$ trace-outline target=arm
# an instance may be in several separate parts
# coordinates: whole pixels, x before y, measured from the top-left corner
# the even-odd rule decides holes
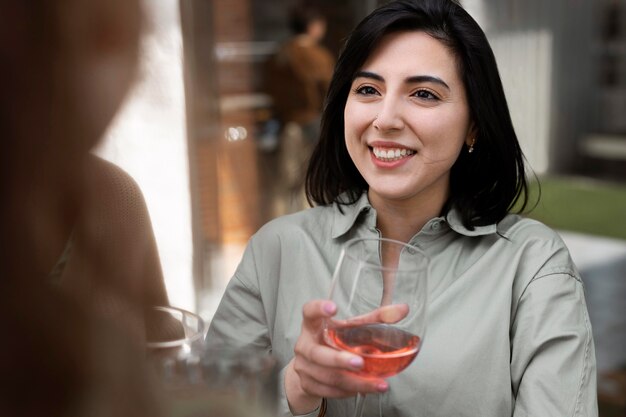
[[[110,255],[108,261],[109,272],[108,279],[115,280],[114,284],[144,308],[149,308],[156,305],[165,305],[169,304],[156,242],[149,213],[142,191],[132,177],[114,164],[95,158],[94,165],[95,188],[97,205],[92,211],[94,222],[100,223],[100,249],[105,256]]]
[[[540,273],[527,285],[519,300],[511,329],[511,369],[512,387],[516,400],[514,412],[515,417],[546,415],[573,416],[597,416],[595,356],[591,330],[584,297],[582,283],[577,275],[570,271],[563,270]]]
[[[322,331],[323,318],[332,316],[335,306],[323,300],[315,300],[305,304],[303,308],[300,334],[295,343],[293,356],[282,356],[282,364],[279,408],[281,416],[302,415],[315,416],[322,397],[332,398],[353,396],[358,392],[380,392],[380,383],[386,389],[385,381],[360,378],[347,371],[359,369],[363,362],[358,356],[332,349],[323,342]],[[280,272],[271,273],[261,273],[255,261],[254,240],[247,248],[242,261],[228,286],[211,324],[207,337],[207,344],[212,345],[228,344],[237,347],[252,346],[258,350],[268,352],[273,350],[272,339],[276,333],[280,333],[287,321],[292,322],[291,318],[273,316],[279,285],[261,280],[259,276],[272,277],[266,279],[279,280]],[[268,241],[258,245],[257,249],[265,251],[260,258],[264,260],[278,256],[276,252],[268,250]],[[279,267],[277,262],[271,262],[269,268]],[[267,286],[272,286],[273,290],[268,290]]]
[[[149,215],[142,193],[135,181],[125,172],[116,166],[99,158],[94,157],[90,160],[85,176],[87,195],[73,234],[72,250],[61,284],[80,298],[90,297],[84,300],[94,308],[109,316],[129,317],[128,311],[139,312],[155,305],[167,305],[168,301],[160,261]]]
[[[357,392],[369,393],[386,391],[388,385],[383,380],[359,378],[348,371],[360,369],[363,365],[362,359],[355,355],[338,351],[327,346],[322,340],[322,321],[324,317],[330,317],[335,311],[334,305],[323,300],[315,300],[306,304],[303,310],[303,321],[302,330],[294,349],[295,357],[280,371],[281,381],[279,408],[281,416],[301,415],[316,416],[322,397],[339,398],[355,396]],[[242,347],[249,345],[254,346],[263,352],[271,350],[266,326],[260,318],[264,317],[263,307],[258,298],[235,276],[231,281],[210,326],[206,342],[211,345],[227,344]]]

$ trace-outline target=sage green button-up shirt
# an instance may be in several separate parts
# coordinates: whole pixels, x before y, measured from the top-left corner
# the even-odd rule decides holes
[[[410,417],[597,416],[595,353],[581,279],[563,242],[557,234],[540,223],[510,214],[498,224],[466,230],[454,210],[448,216],[430,220],[411,241],[431,257],[427,329],[422,348],[417,358],[406,370],[388,380],[390,387],[386,394],[366,396],[365,416]],[[327,298],[333,269],[343,244],[353,237],[378,236],[376,214],[364,193],[358,202],[339,210],[337,205],[318,207],[273,220],[260,229],[251,239],[212,321],[207,338],[209,344],[251,345],[274,354],[283,368],[292,359],[295,342],[300,332],[303,304],[312,299]],[[352,416],[354,398],[339,400],[329,399],[327,416]],[[281,383],[280,415],[291,416]]]

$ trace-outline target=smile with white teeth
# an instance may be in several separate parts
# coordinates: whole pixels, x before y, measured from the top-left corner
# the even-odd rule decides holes
[[[398,160],[411,155],[415,154],[414,150],[403,148],[389,148],[373,147],[372,149],[374,154],[376,158],[382,161],[389,162]]]

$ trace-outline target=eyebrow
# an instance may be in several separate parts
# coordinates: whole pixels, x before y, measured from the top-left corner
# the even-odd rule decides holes
[[[418,75],[409,77],[404,81],[407,83],[421,83],[428,82],[438,84],[444,87],[450,91],[450,87],[443,80],[437,77],[428,75]],[[372,72],[366,71],[359,71],[355,74],[355,78],[368,78],[383,82],[385,81],[383,77],[378,74]]]

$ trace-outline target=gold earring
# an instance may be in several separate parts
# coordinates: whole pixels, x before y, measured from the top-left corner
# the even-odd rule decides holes
[[[474,138],[473,138],[468,150],[468,153],[473,153],[474,151],[474,147],[476,140],[475,136]]]

